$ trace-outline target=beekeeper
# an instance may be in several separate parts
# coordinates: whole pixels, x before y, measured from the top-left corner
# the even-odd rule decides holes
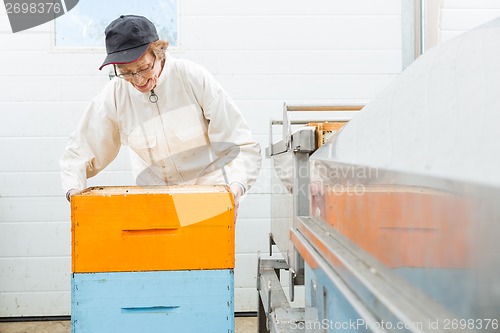
[[[91,103],[80,122],[76,131],[72,133],[60,161],[62,185],[68,199],[86,187],[86,180],[103,170],[117,155],[122,144],[129,147],[132,153],[132,167],[138,185],[174,185],[178,184],[199,185],[229,185],[238,207],[239,198],[254,184],[259,172],[261,162],[260,147],[253,137],[244,118],[236,105],[220,85],[206,69],[190,61],[175,59],[167,52],[168,42],[159,39],[155,26],[147,18],[133,15],[122,15],[108,25],[105,31],[107,55],[100,69],[108,65],[113,65],[116,76]]]

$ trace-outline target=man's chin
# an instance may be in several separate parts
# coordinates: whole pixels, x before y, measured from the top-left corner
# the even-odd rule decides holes
[[[134,83],[133,86],[139,91],[143,93],[145,93],[151,90],[152,88],[151,84],[150,84],[151,79],[148,79],[145,84],[141,86]]]

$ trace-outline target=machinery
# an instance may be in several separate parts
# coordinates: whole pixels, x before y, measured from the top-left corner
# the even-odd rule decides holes
[[[278,246],[282,258],[260,258],[258,267],[259,315],[259,332],[497,332],[500,328],[500,193],[500,157],[498,145],[500,141],[500,57],[500,18],[427,52],[358,113],[355,106],[316,105],[296,106],[284,105],[283,121],[272,121],[267,155],[273,160],[272,214],[270,244]],[[298,110],[311,111],[311,115],[321,118],[324,110],[339,111],[332,119],[322,119],[328,123],[341,121],[348,122],[339,132],[319,143],[321,126],[309,126],[311,121],[293,121],[289,116]],[[300,307],[291,307],[296,285],[303,285],[305,304]],[[283,270],[289,271],[288,298],[280,277]],[[272,127],[282,124],[283,135],[277,143]]]
[[[290,120],[288,114],[301,109],[336,110],[339,114],[326,122],[347,122],[356,106],[285,106],[284,122],[274,121],[273,125],[283,125],[285,138],[269,146],[267,153],[274,163],[270,255],[274,244],[281,251],[282,259],[260,258],[258,266],[259,314],[259,332],[334,332],[340,330],[356,332],[406,331],[410,332],[479,331],[493,332],[499,328],[500,300],[499,290],[500,262],[496,259],[500,249],[495,240],[500,230],[499,189],[449,180],[339,161],[335,155],[335,140],[321,144],[321,126]],[[305,307],[293,308],[288,301],[294,299],[296,285],[305,285]],[[289,271],[288,298],[280,280],[281,270]],[[304,124],[297,131],[291,131],[292,125]]]
[[[329,136],[335,135],[345,123],[351,119],[353,114],[361,109],[362,105],[289,105],[285,104],[283,110],[283,120],[274,120],[270,122],[269,146],[265,154],[273,159],[274,170],[272,177],[271,215],[272,219],[270,238],[270,256],[274,245],[278,246],[283,259],[259,259],[258,267],[259,315],[259,332],[265,332],[269,331],[277,332],[293,330],[296,323],[318,320],[317,308],[291,308],[288,299],[293,301],[295,297],[295,285],[304,285],[305,270],[304,261],[297,248],[292,241],[290,231],[297,230],[298,216],[308,216],[310,204],[309,187],[310,182],[309,161],[311,154],[327,141]],[[289,270],[289,297],[287,298],[280,284],[280,270]],[[281,138],[277,143],[273,142],[275,135],[273,130],[277,126],[281,126]],[[291,114],[308,114],[305,118],[298,119]]]

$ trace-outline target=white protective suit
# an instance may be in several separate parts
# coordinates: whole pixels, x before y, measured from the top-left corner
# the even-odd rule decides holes
[[[167,52],[165,64],[153,92],[159,97],[156,103],[150,101],[151,93],[141,93],[127,81],[116,78],[109,82],[104,89],[92,102],[81,120],[77,129],[71,136],[60,162],[63,191],[86,188],[86,180],[104,169],[117,155],[122,144],[128,146],[132,153],[132,165],[137,185],[150,185],[203,184],[207,185],[239,183],[246,192],[255,181],[259,173],[261,161],[260,147],[253,137],[244,118],[232,100],[208,71],[202,67],[189,61],[172,58]]]

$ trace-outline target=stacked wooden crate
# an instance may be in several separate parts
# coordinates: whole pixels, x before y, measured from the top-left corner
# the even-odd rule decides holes
[[[234,332],[234,206],[232,194],[223,186],[211,186],[165,187],[107,187],[91,188],[72,198],[72,333],[126,332]]]

